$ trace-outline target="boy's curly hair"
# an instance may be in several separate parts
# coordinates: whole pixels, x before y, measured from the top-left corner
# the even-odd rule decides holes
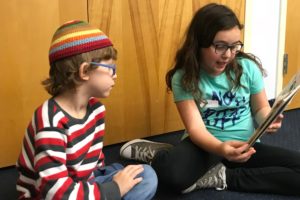
[[[54,97],[66,91],[71,90],[75,91],[77,86],[81,83],[79,72],[80,65],[85,62],[89,63],[93,61],[100,62],[103,60],[107,60],[111,59],[116,60],[117,58],[117,50],[111,46],[72,56],[54,62],[51,65],[48,78],[42,81],[42,84],[48,93]],[[96,68],[95,66],[89,65],[90,66],[86,69],[90,71]]]

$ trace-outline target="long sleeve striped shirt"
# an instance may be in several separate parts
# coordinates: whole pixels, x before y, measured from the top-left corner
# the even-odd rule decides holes
[[[105,199],[105,194],[117,194],[115,198],[119,200],[119,188],[115,182],[100,185],[96,182],[92,183],[94,176],[93,171],[104,165],[104,156],[102,150],[105,125],[104,121],[105,107],[95,98],[90,98],[87,108],[87,113],[83,119],[75,119],[69,115],[51,98],[42,104],[35,112],[26,130],[20,155],[17,162],[17,168],[19,172],[19,178],[17,182],[17,190],[19,194],[19,199],[96,199]]]

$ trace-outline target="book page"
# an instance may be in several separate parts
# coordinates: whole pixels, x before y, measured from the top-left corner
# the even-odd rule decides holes
[[[250,137],[248,141],[249,147],[253,146],[254,143],[265,133],[267,129],[271,124],[277,117],[280,114],[285,110],[286,106],[290,103],[292,99],[300,88],[300,71],[295,75],[293,77],[287,85],[280,93],[276,98],[271,110],[264,121],[263,121],[255,131],[253,135]]]
[[[300,86],[300,70],[296,75],[295,74],[287,85],[279,94],[276,98],[275,102],[285,98],[289,98],[289,96],[294,95],[296,93]]]

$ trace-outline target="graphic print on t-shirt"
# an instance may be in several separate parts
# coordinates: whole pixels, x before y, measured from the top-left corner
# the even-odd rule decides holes
[[[227,124],[230,125],[235,125],[236,121],[240,119],[241,115],[246,109],[245,102],[246,104],[246,98],[243,96],[238,96],[237,97],[236,92],[228,91],[224,93],[220,91],[213,91],[211,96],[211,100],[207,100],[208,103],[206,105],[203,109],[202,115],[204,122],[206,125],[215,127],[224,130],[224,128]],[[213,106],[208,102],[214,102]],[[218,107],[215,106],[215,105],[217,101]]]

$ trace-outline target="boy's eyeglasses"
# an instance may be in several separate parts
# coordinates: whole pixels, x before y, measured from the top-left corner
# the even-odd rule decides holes
[[[239,42],[239,43],[231,45],[229,45],[222,43],[213,43],[212,46],[214,47],[216,55],[217,54],[218,54],[222,55],[226,53],[229,48],[232,54],[236,54],[242,49],[243,45],[243,43]]]
[[[114,64],[106,64],[94,62],[90,62],[90,64],[94,65],[108,68],[113,70],[113,72],[112,76],[114,76],[116,73],[116,65]]]

